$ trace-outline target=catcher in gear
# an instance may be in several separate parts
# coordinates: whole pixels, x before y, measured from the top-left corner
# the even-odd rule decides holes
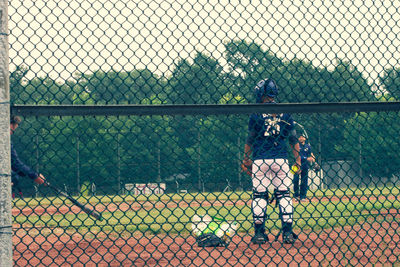
[[[293,204],[290,195],[290,188],[293,176],[290,172],[287,147],[286,143],[288,140],[297,165],[300,166],[301,162],[299,154],[299,146],[295,129],[294,121],[291,115],[286,113],[276,114],[265,114],[253,113],[250,117],[248,127],[248,135],[244,150],[244,158],[241,166],[243,171],[252,176],[253,191],[252,210],[254,223],[255,233],[250,242],[256,244],[263,244],[269,240],[265,230],[265,222],[267,218],[267,208],[269,204],[269,193],[270,189],[274,189],[274,198],[277,202],[279,209],[279,215],[282,225],[282,234],[283,242],[289,244],[294,243],[298,236],[292,232],[293,216]],[[256,103],[269,104],[274,104],[276,96],[278,95],[278,87],[274,80],[268,78],[259,82],[255,88]],[[301,172],[300,167],[297,172]]]
[[[311,165],[313,169],[316,173],[320,170],[320,166],[316,163],[316,159],[312,151],[310,144],[306,142],[306,136],[303,134],[298,137],[300,146],[301,168],[301,174],[295,174],[293,179],[294,189],[294,198],[300,198],[300,200],[306,199],[307,195],[308,187],[308,172]],[[301,175],[301,181],[299,180]]]

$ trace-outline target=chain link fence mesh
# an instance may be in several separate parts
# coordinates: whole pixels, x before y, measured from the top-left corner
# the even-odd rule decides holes
[[[287,205],[280,200],[263,205],[266,210],[265,228],[270,240],[264,244],[253,244],[255,211],[254,202],[260,203],[251,177],[242,171],[250,108],[248,114],[214,114],[142,115],[58,116],[51,112],[40,116],[21,114],[23,121],[12,136],[12,143],[22,161],[44,176],[54,186],[101,215],[101,221],[86,213],[59,192],[24,177],[13,178],[13,257],[15,265],[47,265],[176,266],[288,264],[315,265],[340,265],[397,264],[399,260],[399,138],[399,110],[384,111],[379,108],[366,112],[341,112],[339,102],[363,103],[397,102],[399,96],[398,39],[400,14],[396,2],[378,1],[368,3],[297,1],[254,2],[81,0],[77,1],[9,1],[10,52],[10,94],[13,114],[18,114],[18,106],[34,105],[38,109],[50,105],[62,110],[67,105],[119,106],[123,109],[132,105],[153,106],[186,104],[208,106],[235,104],[242,106],[256,101],[254,90],[256,83],[268,77],[274,79],[279,88],[277,103],[330,103],[338,105],[335,112],[294,112],[292,116],[297,137],[305,135],[320,169],[311,164],[304,172],[309,177],[299,178],[302,196],[294,197],[294,183],[288,171],[290,196]],[[197,218],[223,227],[228,223],[235,229],[221,237],[217,229],[206,230],[223,240],[223,246],[201,247],[196,232]],[[299,236],[293,244],[284,244],[281,233],[288,207],[293,207],[293,232]],[[290,152],[287,164],[280,166],[280,171],[296,162]],[[262,167],[253,163],[253,173]],[[270,201],[275,189],[268,188]],[[291,151],[287,141],[284,148]]]

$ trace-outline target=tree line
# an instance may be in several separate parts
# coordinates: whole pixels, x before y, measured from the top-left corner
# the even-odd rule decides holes
[[[86,181],[95,183],[107,193],[119,190],[124,183],[165,182],[172,187],[184,186],[193,190],[222,190],[228,182],[237,187],[249,186],[248,178],[240,174],[239,166],[247,129],[248,117],[243,115],[189,116],[27,117],[13,137],[13,141],[22,158],[43,173],[56,184],[68,186],[75,191]],[[18,66],[10,75],[10,95],[12,104],[93,104],[100,105],[133,104],[237,104],[254,102],[253,89],[258,81],[267,77],[275,79],[280,89],[278,101],[284,103],[370,101],[386,101],[400,98],[400,68],[387,69],[380,81],[382,90],[378,90],[348,61],[337,59],[333,69],[312,66],[311,62],[298,59],[284,60],[255,43],[242,40],[225,42],[224,65],[205,53],[197,52],[193,59],[179,59],[171,69],[171,73],[164,77],[156,74],[148,69],[138,69],[130,71],[100,70],[90,73],[74,73],[74,79],[62,82],[46,77],[26,78],[28,70],[26,66]],[[399,160],[395,153],[399,147],[397,135],[400,126],[397,112],[372,112],[355,114],[334,113],[328,114],[293,114],[295,119],[306,127],[313,148],[320,161],[344,159],[359,162],[364,175],[383,176],[388,177],[398,172]]]

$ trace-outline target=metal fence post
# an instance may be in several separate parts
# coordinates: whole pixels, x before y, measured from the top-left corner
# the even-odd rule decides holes
[[[117,171],[118,187],[118,191],[121,195],[122,191],[121,176],[121,154],[119,134],[117,132]]]
[[[0,266],[12,266],[12,247],[11,202],[11,186],[10,141],[10,134],[9,121],[10,117],[9,76],[8,33],[8,1],[2,0],[0,3]]]
[[[78,196],[80,193],[80,149],[79,145],[80,141],[79,136],[78,134],[76,137],[76,168],[76,173],[77,191]]]

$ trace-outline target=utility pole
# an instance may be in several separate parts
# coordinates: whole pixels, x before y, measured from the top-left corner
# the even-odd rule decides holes
[[[78,134],[76,137],[76,173],[77,191],[79,196],[80,190],[80,149],[79,144],[80,146],[80,139]]]
[[[157,180],[158,186],[160,186],[161,180],[161,142],[162,141],[158,140],[157,145],[157,167],[158,165],[157,169],[158,173],[157,176]]]
[[[36,165],[36,172],[39,173],[40,166],[39,165],[39,138],[37,134],[36,136]],[[34,187],[35,191],[35,197],[38,198],[38,194],[39,192],[38,187],[35,183]]]
[[[117,133],[117,173],[118,187],[118,191],[120,195],[121,193],[121,161],[120,144],[119,133]]]
[[[203,182],[202,184],[201,169],[201,138],[200,131],[198,131],[198,137],[197,135],[198,141],[198,167],[197,165],[198,171],[197,169],[198,175],[198,182],[199,192],[204,192],[204,186],[202,186]]]
[[[241,156],[241,147],[240,136],[238,133],[238,138],[237,142],[238,148],[238,163],[239,161],[238,168],[238,174],[239,190],[242,191],[243,191],[243,188],[241,178],[241,170],[242,172],[241,165],[242,161],[241,158],[242,154]]]
[[[9,82],[9,67],[8,18],[8,0],[0,0],[0,266],[4,267],[12,266],[12,231],[11,208],[11,178],[10,137],[10,105]]]

